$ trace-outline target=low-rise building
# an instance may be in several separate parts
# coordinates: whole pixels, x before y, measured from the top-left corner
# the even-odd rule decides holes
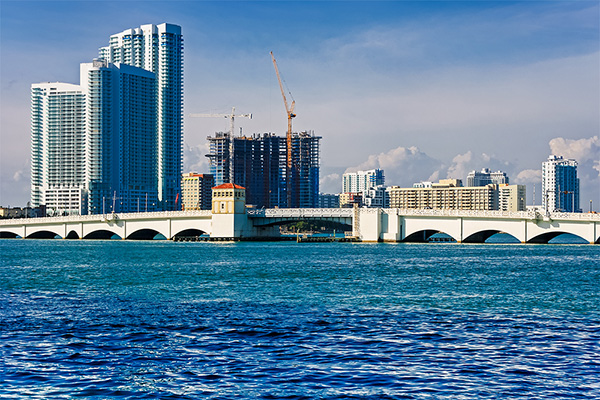
[[[342,208],[350,208],[354,207],[355,203],[358,207],[362,207],[362,193],[341,193],[339,196],[339,207]]]
[[[373,208],[389,208],[389,193],[386,186],[380,185],[375,187],[372,187],[362,192],[362,205],[366,207]]]
[[[516,211],[525,210],[525,187],[521,185],[502,185],[490,184],[479,187],[468,187],[456,186],[461,180],[443,180],[431,187],[417,188],[407,188],[393,187],[389,188],[390,207],[394,208],[417,209],[449,209],[472,210],[493,210]]]
[[[504,211],[526,211],[527,208],[526,203],[526,185],[516,185],[500,184],[499,187],[499,201],[498,199],[499,210]]]
[[[340,195],[338,194],[330,194],[320,193],[319,198],[319,208],[339,208],[339,199]]]
[[[210,210],[212,203],[212,188],[214,185],[214,176],[210,174],[186,173],[188,174],[183,174],[181,182],[182,200],[182,210]]]

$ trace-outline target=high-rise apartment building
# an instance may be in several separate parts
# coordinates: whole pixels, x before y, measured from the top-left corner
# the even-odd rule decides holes
[[[111,64],[104,60],[95,60],[91,63],[81,64],[80,75],[82,89],[86,96],[87,109],[86,148],[86,176],[88,195],[88,213],[156,211],[158,201],[158,187],[156,117],[156,83],[155,74],[146,70],[119,63]]]
[[[488,168],[484,168],[479,172],[475,171],[471,171],[467,177],[467,185],[465,185],[469,187],[480,186],[485,186],[489,184],[509,184],[509,179],[506,173],[501,171],[491,172]]]
[[[155,73],[156,77],[157,150],[156,155],[156,162],[158,174],[158,199],[162,210],[173,210],[175,206],[175,200],[180,190],[182,167],[182,153],[183,131],[182,127],[183,97],[183,39],[180,26],[164,23],[159,25],[142,25],[138,28],[128,29],[110,37],[109,45],[99,49],[100,58],[112,63],[122,63],[141,68]]]
[[[209,138],[209,171],[215,178],[215,185],[226,183],[234,183],[246,188],[246,203],[261,207],[299,208],[318,207],[319,195],[319,165],[320,161],[319,146],[320,137],[306,132],[292,134],[292,157],[293,167],[289,176],[287,176],[286,160],[287,151],[286,138],[270,134],[236,137],[231,138],[230,133],[220,132]],[[292,191],[289,205],[287,193],[288,186]]]
[[[31,203],[32,207],[46,206],[48,215],[79,214],[86,214],[85,177],[85,96],[80,86],[66,83],[33,83],[31,90]]]
[[[544,209],[550,212],[581,212],[579,205],[580,201],[579,192],[579,180],[577,177],[577,161],[572,159],[564,159],[562,156],[550,155],[548,159],[542,163],[542,205]]]
[[[365,192],[367,189],[385,184],[384,170],[380,169],[372,169],[372,170],[352,172],[353,173],[344,173],[342,179],[342,193],[356,193]]]

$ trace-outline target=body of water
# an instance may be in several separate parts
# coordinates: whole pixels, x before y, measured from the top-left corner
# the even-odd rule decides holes
[[[568,398],[595,399],[600,397],[600,246],[586,245],[457,244],[263,243],[176,243],[164,241],[0,240],[0,398],[58,399],[62,398],[267,399],[476,399],[480,398],[543,399]]]

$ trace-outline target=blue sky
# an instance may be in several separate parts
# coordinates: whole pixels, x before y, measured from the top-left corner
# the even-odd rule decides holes
[[[583,208],[591,199],[600,207],[600,48],[599,30],[600,10],[598,1],[461,2],[359,1],[309,2],[279,1],[216,2],[52,1],[0,1],[0,116],[0,205],[25,205],[29,196],[29,85],[47,80],[78,83],[79,65],[96,57],[98,48],[107,44],[110,35],[140,24],[169,22],[182,26],[185,42],[185,169],[206,172],[206,136],[228,128],[227,120],[186,117],[190,113],[225,113],[234,105],[239,113],[253,113],[253,120],[238,119],[235,124],[247,134],[258,132],[285,133],[286,116],[269,52],[273,51],[296,104],[295,130],[312,130],[322,137],[322,191],[340,191],[341,173],[348,169],[384,167],[388,184],[410,186],[415,181],[452,177],[464,179],[470,170],[486,167],[507,171],[513,183],[527,184],[530,204],[534,182],[539,196],[541,162],[552,152],[579,159]]]

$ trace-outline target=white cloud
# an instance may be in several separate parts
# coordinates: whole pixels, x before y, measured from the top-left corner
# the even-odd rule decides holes
[[[208,160],[205,154],[208,154],[209,150],[208,143],[200,144],[195,146],[191,146],[184,142],[184,152],[183,156],[184,160],[184,173],[189,172],[208,173],[209,166],[208,165]]]
[[[563,156],[565,158],[575,159],[579,162],[594,161],[600,159],[600,140],[598,136],[594,136],[592,137],[575,140],[558,137],[550,140],[549,144],[552,154]]]
[[[345,172],[354,172],[360,170],[367,170],[376,168],[380,168],[384,170],[387,186],[395,185],[404,186],[411,185],[415,182],[422,181],[426,177],[436,173],[442,166],[440,162],[429,156],[414,146],[408,148],[400,146],[385,153],[376,154],[368,156],[367,160],[355,167],[349,168]]]
[[[542,174],[541,170],[527,169],[520,171],[514,180],[514,184],[540,184],[542,179]]]
[[[320,192],[325,193],[340,193],[342,184],[341,182],[341,178],[340,174],[336,173],[332,173],[324,176],[320,177]]]
[[[30,181],[30,177],[29,170],[27,169],[20,169],[14,173],[13,176],[13,181],[16,182],[28,182]]]
[[[473,152],[469,151],[464,154],[460,154],[454,157],[452,161],[452,165],[448,168],[447,175],[448,178],[459,179],[464,179],[468,172],[467,170],[469,169],[468,165],[470,165],[472,160],[472,153]]]

